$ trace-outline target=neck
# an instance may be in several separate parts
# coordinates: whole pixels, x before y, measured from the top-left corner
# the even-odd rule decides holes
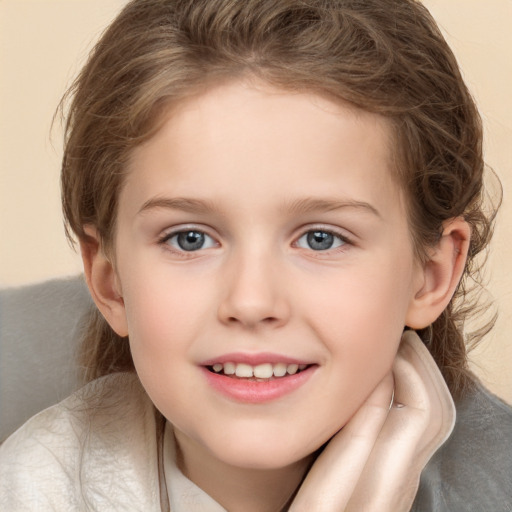
[[[279,512],[286,509],[302,481],[313,460],[314,455],[285,467],[273,469],[264,469],[242,468],[224,463],[183,435],[179,431],[175,431],[177,450],[177,465],[183,474],[209,495],[223,507],[231,512]]]

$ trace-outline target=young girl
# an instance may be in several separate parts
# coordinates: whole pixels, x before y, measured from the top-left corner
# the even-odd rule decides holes
[[[87,283],[97,308],[84,339],[82,358],[89,384],[62,403],[39,414],[7,440],[0,449],[0,500],[1,510],[347,511],[510,510],[512,498],[511,410],[481,388],[467,369],[463,322],[472,310],[464,298],[476,270],[475,257],[489,244],[492,218],[484,214],[481,122],[453,56],[428,12],[414,0],[135,0],[129,3],[102,37],[73,87],[62,172],[62,198],[69,234],[80,242]]]

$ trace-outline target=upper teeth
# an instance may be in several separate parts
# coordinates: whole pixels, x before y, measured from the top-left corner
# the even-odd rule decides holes
[[[226,375],[235,375],[239,377],[249,378],[253,377],[265,379],[273,377],[282,377],[288,374],[292,375],[296,373],[300,370],[304,370],[307,365],[303,364],[299,365],[297,364],[275,363],[277,364],[266,363],[254,366],[243,363],[226,362],[225,364],[217,363],[212,366],[213,370],[217,373],[223,373]]]

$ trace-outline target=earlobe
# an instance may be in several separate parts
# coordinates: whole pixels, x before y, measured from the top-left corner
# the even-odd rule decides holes
[[[432,248],[429,258],[418,271],[422,273],[421,284],[410,303],[406,319],[406,325],[414,329],[421,329],[426,327],[436,320],[449,303],[463,274],[470,242],[470,228],[467,222],[461,217],[446,220],[443,224],[443,231],[440,239],[436,246]]]
[[[92,297],[96,305],[112,328],[119,336],[124,337],[128,335],[127,323],[126,319],[125,308],[119,281],[113,265],[102,249],[101,243],[101,239],[95,227],[90,225],[83,226],[88,238],[80,241],[80,245],[86,281]]]

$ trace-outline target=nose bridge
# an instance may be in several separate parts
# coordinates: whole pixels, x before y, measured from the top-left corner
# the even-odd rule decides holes
[[[280,271],[280,257],[267,244],[250,244],[233,252],[227,263],[226,281],[222,284],[224,291],[219,309],[219,316],[222,322],[241,324],[250,328],[262,324],[280,325],[287,320],[289,313],[289,307],[286,295],[286,290],[283,284],[284,277]]]

